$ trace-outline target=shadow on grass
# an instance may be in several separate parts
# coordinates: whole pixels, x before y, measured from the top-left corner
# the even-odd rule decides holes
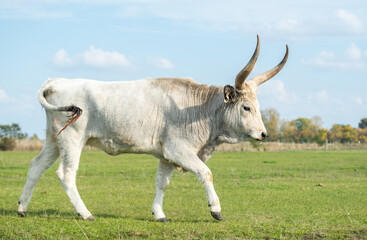
[[[218,221],[209,219],[203,220],[187,219],[183,219],[173,218],[175,219],[168,218],[168,222],[160,222],[156,221],[154,217],[150,218],[138,217],[133,218],[129,217],[124,217],[127,219],[133,219],[139,221],[147,222],[152,223],[158,223],[164,225],[164,224],[177,223],[214,223],[220,222]]]
[[[38,211],[31,211],[33,210],[27,211],[27,216],[34,216],[43,217],[46,215],[53,215],[57,216],[68,217],[70,218],[73,215],[69,212],[61,212],[57,210],[53,209],[44,209],[46,210]],[[19,216],[16,209],[10,209],[12,210],[0,208],[0,215],[5,216]]]
[[[26,216],[33,217],[38,217],[45,218],[45,217],[49,218],[53,218],[60,217],[68,219],[73,219],[78,218],[78,215],[73,212],[63,212],[53,209],[46,209],[38,211],[33,211],[31,210],[27,211]],[[20,219],[22,217],[18,215],[17,210],[15,209],[10,209],[12,210],[0,208],[0,215],[3,216],[19,216]]]
[[[55,218],[74,219],[78,219],[82,220],[83,219],[74,212],[71,212],[61,211],[54,209],[45,209],[43,210],[36,211],[32,210],[28,210],[25,218],[30,217],[51,218]],[[152,219],[147,219],[142,217],[134,218],[130,216],[117,215],[111,214],[102,213],[100,214],[93,214],[97,219],[99,218],[112,219],[110,218],[117,219],[134,219],[140,221],[148,221]],[[0,216],[8,217],[9,216],[17,216],[21,219],[23,217],[19,216],[16,209],[8,209],[0,208]],[[154,217],[153,220],[151,221],[154,221]]]
[[[63,219],[68,220],[75,219],[84,220],[74,212],[67,212],[61,211],[54,209],[45,209],[37,211],[28,210],[25,218],[30,217],[34,217],[52,219]],[[96,214],[92,214],[94,215],[98,221],[99,218],[110,219],[127,219],[139,221],[152,223],[157,222],[154,217],[155,216],[149,217],[145,217],[141,216],[137,217],[122,215],[111,214],[105,213]],[[173,218],[175,219],[169,219],[168,225],[170,222],[175,223],[211,223],[209,222],[217,223],[221,222],[209,218],[204,220],[202,219],[199,220],[195,219],[187,219]],[[6,217],[13,217],[17,216],[22,219],[18,214],[16,209],[8,209],[0,208],[0,215]],[[164,224],[166,223],[161,223]]]

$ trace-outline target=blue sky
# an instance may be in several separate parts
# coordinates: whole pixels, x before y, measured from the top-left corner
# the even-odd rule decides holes
[[[367,2],[363,0],[357,1],[320,0],[278,1],[250,1],[230,0],[226,1],[156,0],[119,1],[115,0],[2,0],[0,7],[0,124],[19,123],[25,132],[44,138],[45,115],[37,99],[37,91],[48,77],[89,78],[104,81],[115,81],[132,80],[147,77],[192,77],[199,83],[223,86],[227,84],[233,85],[235,77],[251,56],[256,44],[256,34],[260,34],[261,42],[260,56],[250,78],[274,67],[284,57],[285,45],[289,45],[290,53],[288,62],[282,71],[272,79],[259,87],[259,101],[262,109],[275,108],[280,114],[281,119],[290,120],[300,117],[321,116],[324,128],[330,128],[334,123],[347,124],[357,127],[359,120],[367,115]]]

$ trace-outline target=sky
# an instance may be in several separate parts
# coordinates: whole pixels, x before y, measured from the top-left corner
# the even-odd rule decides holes
[[[333,124],[349,124],[356,128],[361,118],[367,117],[367,4],[366,0],[316,0],[280,1],[260,0],[256,1],[234,0],[221,1],[216,0],[73,0],[1,0],[0,5],[0,125],[17,123],[30,135],[36,134],[41,138],[45,137],[45,114],[37,99],[37,91],[47,79],[56,77],[73,78],[86,78],[104,81],[122,81],[153,77],[191,77],[199,83],[218,86],[233,85],[237,74],[251,57],[256,45],[256,35],[259,34],[261,41],[260,55],[249,79],[276,66],[284,56],[286,43],[290,51],[287,64],[279,74],[259,87],[258,99],[262,110],[274,108],[280,113],[280,118],[287,121],[302,117],[321,116],[324,128],[330,129]]]

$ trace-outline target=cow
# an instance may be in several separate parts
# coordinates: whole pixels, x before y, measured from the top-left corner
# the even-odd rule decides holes
[[[222,220],[220,202],[213,185],[213,175],[205,163],[210,159],[216,147],[222,143],[237,143],[243,141],[249,137],[260,141],[267,137],[267,132],[262,121],[257,96],[257,86],[270,79],[282,69],[288,58],[288,45],[286,45],[286,53],[282,60],[276,67],[245,82],[252,70],[258,57],[260,46],[259,36],[257,36],[257,46],[247,65],[237,74],[234,87],[229,85],[223,87],[202,85],[189,78],[149,78],[132,81],[105,82],[83,79],[48,79],[39,91],[38,98],[46,113],[47,122],[45,143],[40,153],[31,160],[26,182],[19,201],[18,214],[24,218],[35,186],[42,174],[60,157],[59,165],[56,173],[77,214],[85,220],[95,220],[94,216],[87,209],[78,192],[76,184],[76,175],[82,150],[86,144],[98,147],[111,155],[126,153],[141,153],[150,154],[159,159],[157,174],[155,182],[156,192],[152,207],[152,211],[156,221],[163,222],[168,221],[163,211],[163,198],[174,169],[193,173],[204,187],[211,214],[216,220]]]

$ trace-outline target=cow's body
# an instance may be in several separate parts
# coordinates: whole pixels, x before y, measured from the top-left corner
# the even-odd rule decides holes
[[[224,142],[232,143],[242,141],[248,136],[260,140],[266,137],[266,131],[262,122],[256,97],[256,86],[261,83],[254,81],[246,82],[236,79],[236,89],[230,86],[220,87],[201,85],[190,79],[159,78],[155,79],[149,78],[135,81],[119,82],[104,82],[82,79],[52,79],[45,82],[39,93],[39,101],[46,111],[47,119],[47,131],[45,144],[40,154],[32,160],[24,189],[19,201],[18,214],[24,216],[34,188],[39,178],[53,163],[60,155],[60,164],[56,173],[76,211],[85,219],[94,219],[83,203],[76,188],[75,179],[81,152],[85,144],[96,146],[113,155],[124,153],[148,153],[160,159],[156,181],[156,194],[152,208],[156,220],[167,221],[162,207],[164,193],[174,169],[193,172],[205,188],[212,216],[221,221],[219,198],[214,190],[212,174],[205,163],[218,145]],[[65,121],[69,116],[69,123],[64,127]],[[259,81],[264,81],[262,74]],[[239,75],[245,75],[242,70]],[[281,68],[273,70],[279,72]]]
[[[83,135],[84,142],[101,148],[109,154],[114,155],[129,152],[148,153],[162,158],[164,143],[173,137],[185,141],[197,152],[203,149],[205,145],[217,137],[221,130],[217,122],[218,118],[216,113],[224,107],[223,96],[223,87],[211,87],[200,85],[189,79],[150,79],[122,82],[104,82],[82,79],[53,79],[46,82],[44,88],[55,89],[46,100],[53,105],[62,106],[73,104],[84,110],[82,116],[70,127],[66,128],[63,133],[69,131],[78,131],[78,135]],[[66,119],[66,113],[52,112],[47,113],[51,119],[60,119],[59,123],[53,123],[58,131],[65,124],[61,123]]]

